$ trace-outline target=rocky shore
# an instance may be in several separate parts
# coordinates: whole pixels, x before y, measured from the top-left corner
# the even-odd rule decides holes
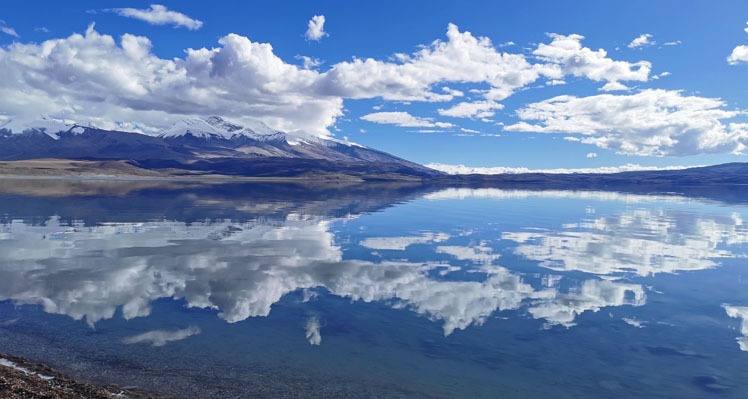
[[[82,398],[91,399],[126,398],[140,399],[149,398],[162,398],[155,395],[133,389],[124,388],[114,385],[99,386],[73,379],[43,364],[37,364],[16,356],[6,355],[0,355],[0,398],[25,399],[78,399]]]

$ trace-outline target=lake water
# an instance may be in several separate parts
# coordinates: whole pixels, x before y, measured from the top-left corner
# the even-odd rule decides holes
[[[275,184],[199,185],[145,182],[4,180],[0,190],[0,351],[39,360],[88,380],[140,387],[182,397],[553,398],[747,398],[748,380],[748,189],[712,196],[709,189],[695,190],[700,195],[482,188],[435,188],[401,185],[311,187]]]

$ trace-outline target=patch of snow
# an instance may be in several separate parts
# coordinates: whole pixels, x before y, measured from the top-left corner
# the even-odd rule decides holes
[[[20,134],[29,131],[39,131],[44,133],[55,140],[59,139],[59,133],[68,131],[76,125],[74,123],[49,117],[42,117],[41,119],[29,121],[28,120],[12,119],[6,121],[0,125],[0,129],[7,129],[14,134]]]
[[[207,118],[190,118],[181,120],[170,127],[159,132],[158,137],[179,137],[188,134],[202,138],[219,138],[230,139],[243,136],[260,142],[273,141],[284,141],[290,145],[300,145],[310,143],[332,146],[333,143],[349,146],[366,147],[346,140],[341,140],[330,137],[323,137],[300,130],[288,133],[275,130],[259,120],[250,119],[244,120],[240,123],[227,120],[218,116],[211,116]]]

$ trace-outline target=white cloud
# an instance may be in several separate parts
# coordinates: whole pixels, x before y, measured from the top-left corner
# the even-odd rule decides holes
[[[429,163],[424,166],[450,174],[508,174],[531,173],[563,174],[574,173],[614,173],[634,171],[675,170],[679,170],[689,168],[694,166],[670,166],[662,167],[644,166],[636,164],[629,164],[618,166],[606,166],[594,168],[565,168],[543,169],[532,169],[524,167],[504,167],[500,166],[494,167],[473,167],[462,165],[453,165],[437,163]]]
[[[485,100],[487,101],[467,102],[462,102],[455,105],[448,109],[439,109],[438,111],[439,115],[460,118],[484,118],[493,116],[495,114],[494,110],[499,110],[504,108],[503,105],[491,100]]]
[[[543,62],[531,63],[524,55],[499,52],[488,38],[476,36],[449,23],[445,40],[434,41],[411,54],[399,54],[395,62],[368,58],[336,63],[324,72],[316,70],[318,60],[300,56],[302,66],[287,63],[276,55],[271,44],[254,42],[246,37],[231,33],[219,39],[217,48],[186,49],[184,58],[159,58],[151,51],[152,43],[147,37],[125,34],[118,38],[98,33],[92,26],[84,33],[38,43],[14,44],[0,49],[0,58],[5,78],[0,83],[0,109],[6,118],[35,119],[42,115],[109,128],[135,123],[145,131],[155,131],[186,117],[218,114],[241,121],[244,117],[258,119],[278,130],[305,130],[316,135],[330,135],[328,130],[343,113],[343,100],[380,98],[387,101],[450,101],[465,94],[444,84],[480,84],[482,100],[458,104],[441,112],[489,121],[489,116],[502,107],[499,102],[543,77],[548,79],[548,84],[561,83],[565,73],[611,83],[629,80],[647,80],[648,63],[631,64],[606,58],[604,50],[593,51],[580,45],[581,36],[552,36],[552,43],[539,45],[534,59]],[[154,4],[149,10],[117,9],[118,13],[141,17],[153,23],[178,23],[196,29],[199,22]],[[434,127],[453,127],[447,123],[414,117],[405,126]]]
[[[362,116],[360,119],[371,122],[381,124],[391,124],[403,127],[432,127],[447,128],[455,126],[450,123],[440,122],[436,122],[431,118],[425,118],[414,116],[406,112],[378,112]]]
[[[616,91],[626,91],[630,88],[624,85],[619,82],[615,81],[616,82],[608,82],[598,90],[605,92]]]
[[[487,83],[491,88],[484,94],[489,100],[499,101],[511,95],[514,91],[531,83],[550,70],[555,75],[557,71],[553,68],[530,64],[522,54],[499,53],[488,38],[474,36],[469,32],[460,32],[456,25],[450,23],[447,30],[447,41],[438,40],[411,55],[400,54],[397,62],[386,62],[373,59],[356,59],[334,65],[319,84],[322,93],[352,98],[367,98],[380,97],[387,100],[404,101],[449,101],[455,96],[431,90],[435,84],[447,82],[476,83]]]
[[[650,156],[677,156],[707,153],[738,153],[743,150],[748,132],[748,125],[735,123],[726,124],[722,121],[741,115],[741,111],[724,110],[726,104],[719,99],[683,95],[680,91],[654,90],[648,89],[632,95],[615,95],[605,94],[587,97],[560,96],[526,106],[516,111],[522,121],[504,128],[505,130],[544,133],[577,133],[586,136],[582,141],[602,148],[611,149],[624,154]],[[540,121],[537,125],[525,121]]]
[[[585,157],[588,158],[595,158],[599,155],[598,154],[594,152],[589,152],[591,153],[587,153]]]
[[[5,21],[1,20],[0,21],[0,32],[12,36],[16,38],[20,38],[20,35],[17,33],[15,29],[6,25]]]
[[[616,61],[607,57],[607,52],[601,48],[595,51],[582,46],[581,42],[585,37],[574,34],[566,36],[557,34],[549,34],[553,41],[549,44],[540,44],[532,53],[540,59],[558,67],[566,74],[578,77],[584,77],[594,81],[616,82],[621,81],[647,81],[652,65],[646,61],[631,63],[624,61]],[[553,78],[560,79],[561,75]]]
[[[676,46],[681,44],[683,43],[679,40],[674,40],[676,41],[671,41],[663,43],[664,46]]]
[[[740,45],[735,47],[731,53],[727,58],[729,64],[733,65],[741,63],[748,62],[748,46],[744,45]],[[748,26],[743,30],[748,34]],[[746,24],[748,25],[748,21]]]
[[[156,330],[125,338],[122,343],[128,344],[147,343],[157,347],[165,345],[170,342],[182,340],[200,333],[202,331],[197,327],[191,326],[187,328],[174,331]]]
[[[320,331],[321,326],[317,317],[311,316],[313,317],[309,317],[305,326],[305,332],[306,338],[311,345],[317,346],[321,344],[322,337]]]
[[[627,46],[628,47],[634,49],[638,49],[643,47],[650,46],[656,44],[656,42],[649,40],[654,36],[650,34],[645,33],[632,40]]]
[[[319,41],[324,37],[330,35],[324,31],[325,17],[324,15],[315,15],[309,20],[308,24],[308,28],[305,34],[305,39],[313,41]]]
[[[165,6],[157,4],[153,4],[148,9],[122,8],[117,8],[109,10],[116,13],[121,16],[141,20],[153,25],[168,25],[181,26],[191,30],[196,30],[202,28],[203,22],[199,20],[191,18],[184,14],[170,10]]]
[[[148,38],[126,34],[117,42],[112,36],[100,34],[91,25],[84,34],[74,34],[66,38],[45,41],[39,44],[13,44],[0,50],[0,59],[7,79],[0,80],[0,108],[10,116],[36,119],[41,114],[80,121],[88,121],[101,128],[113,128],[113,121],[134,121],[143,126],[165,127],[187,115],[223,115],[240,121],[245,117],[258,119],[277,129],[288,130],[304,129],[320,135],[328,134],[327,129],[342,112],[342,98],[320,95],[312,89],[321,74],[285,62],[275,55],[270,44],[256,43],[245,37],[231,34],[219,39],[219,48],[187,49],[185,58],[161,59],[151,52],[151,43]]]
[[[321,65],[323,63],[319,59],[306,56],[298,55],[294,58],[298,59],[302,61],[302,65],[304,69],[313,69]]]
[[[729,64],[734,65],[742,63],[748,62],[748,46],[744,45],[739,45],[733,49],[732,53],[728,56],[727,60]]]
[[[454,97],[460,97],[464,96],[464,92],[462,92],[462,91],[450,88],[451,87],[444,86],[443,88],[442,86],[442,91]]]

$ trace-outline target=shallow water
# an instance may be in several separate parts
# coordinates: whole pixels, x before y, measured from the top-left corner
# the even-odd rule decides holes
[[[671,194],[413,187],[385,185],[325,188],[259,184],[204,186],[91,182],[80,186],[40,181],[0,185],[0,329],[1,350],[48,363],[85,379],[141,387],[183,397],[324,397],[597,398],[748,397],[748,291],[743,281],[748,249],[748,210],[738,195],[708,199]]]

